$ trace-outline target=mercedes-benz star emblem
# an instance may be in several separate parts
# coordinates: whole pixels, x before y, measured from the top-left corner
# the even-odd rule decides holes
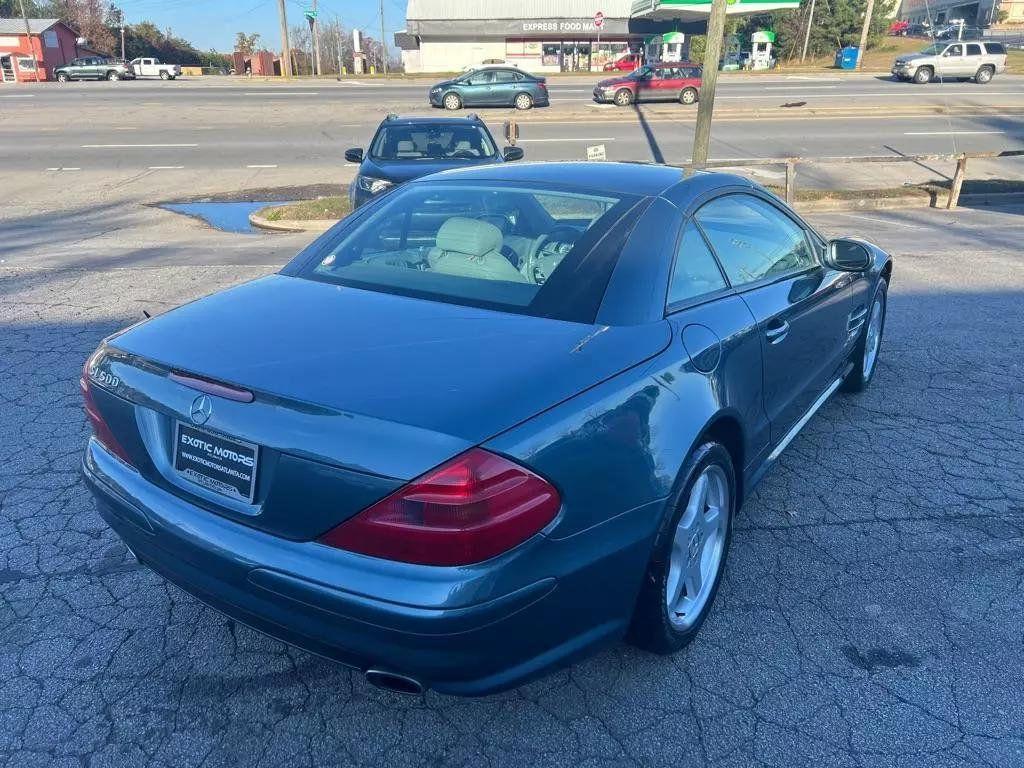
[[[201,425],[206,423],[212,415],[212,402],[210,397],[204,394],[196,397],[191,406],[190,413],[190,418],[193,423],[197,425]]]

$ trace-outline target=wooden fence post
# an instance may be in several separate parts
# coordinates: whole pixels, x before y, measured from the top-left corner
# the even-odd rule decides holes
[[[795,197],[795,163],[791,160],[787,160],[785,171],[785,199],[788,205],[793,205]]]
[[[946,208],[953,209],[957,207],[966,171],[967,163],[967,159],[966,154],[961,154],[957,160],[956,170],[952,182]]]

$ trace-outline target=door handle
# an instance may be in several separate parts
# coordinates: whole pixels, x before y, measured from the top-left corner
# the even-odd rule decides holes
[[[781,320],[773,320],[766,329],[765,334],[770,344],[775,344],[781,342],[786,336],[790,329],[790,325],[787,321]]]

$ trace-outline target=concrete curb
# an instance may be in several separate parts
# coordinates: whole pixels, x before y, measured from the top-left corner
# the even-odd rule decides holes
[[[718,121],[741,120],[790,120],[804,118],[885,119],[934,115],[967,117],[976,116],[1004,116],[1024,115],[1024,105],[994,105],[978,106],[956,105],[925,105],[918,107],[892,107],[881,113],[880,105],[875,104],[862,108],[838,107],[789,108],[778,106],[747,109],[716,109],[714,119]],[[602,121],[636,121],[642,116],[645,121],[696,121],[696,109],[680,108],[672,110],[645,107],[641,113],[633,108],[597,106],[550,114],[541,110],[531,110],[527,113],[512,110],[495,113],[495,120],[516,119],[523,128],[533,123],[556,122],[571,122],[583,118],[596,118]]]
[[[286,219],[271,221],[255,213],[251,213],[248,218],[251,225],[264,230],[278,232],[323,232],[327,230],[339,221],[330,219],[304,220],[290,220]]]
[[[944,207],[946,191],[941,190],[930,194],[912,194],[890,197],[876,198],[866,197],[860,198],[830,199],[796,202],[793,207],[799,212],[830,212],[868,210],[894,210],[908,208]],[[270,221],[254,213],[249,216],[250,223],[257,228],[278,232],[324,232],[341,220],[284,220]],[[958,207],[1024,203],[1024,192],[988,193],[961,195]]]

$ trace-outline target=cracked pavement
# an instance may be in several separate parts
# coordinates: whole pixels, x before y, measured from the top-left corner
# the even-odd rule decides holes
[[[1019,249],[1020,214],[1006,215],[972,232],[921,212],[902,216],[874,212],[876,223],[821,216],[824,227],[877,237],[897,258],[880,369],[868,393],[835,397],[792,444],[739,515],[725,580],[713,612],[695,644],[673,657],[654,657],[622,644],[522,688],[485,699],[398,696],[372,688],[354,673],[236,625],[137,564],[100,518],[77,472],[87,432],[76,381],[82,364],[101,337],[142,316],[273,269],[268,266],[136,266],[101,270],[0,268],[0,760],[2,768],[141,766],[580,766],[1022,766],[1024,757],[1024,262]]]

